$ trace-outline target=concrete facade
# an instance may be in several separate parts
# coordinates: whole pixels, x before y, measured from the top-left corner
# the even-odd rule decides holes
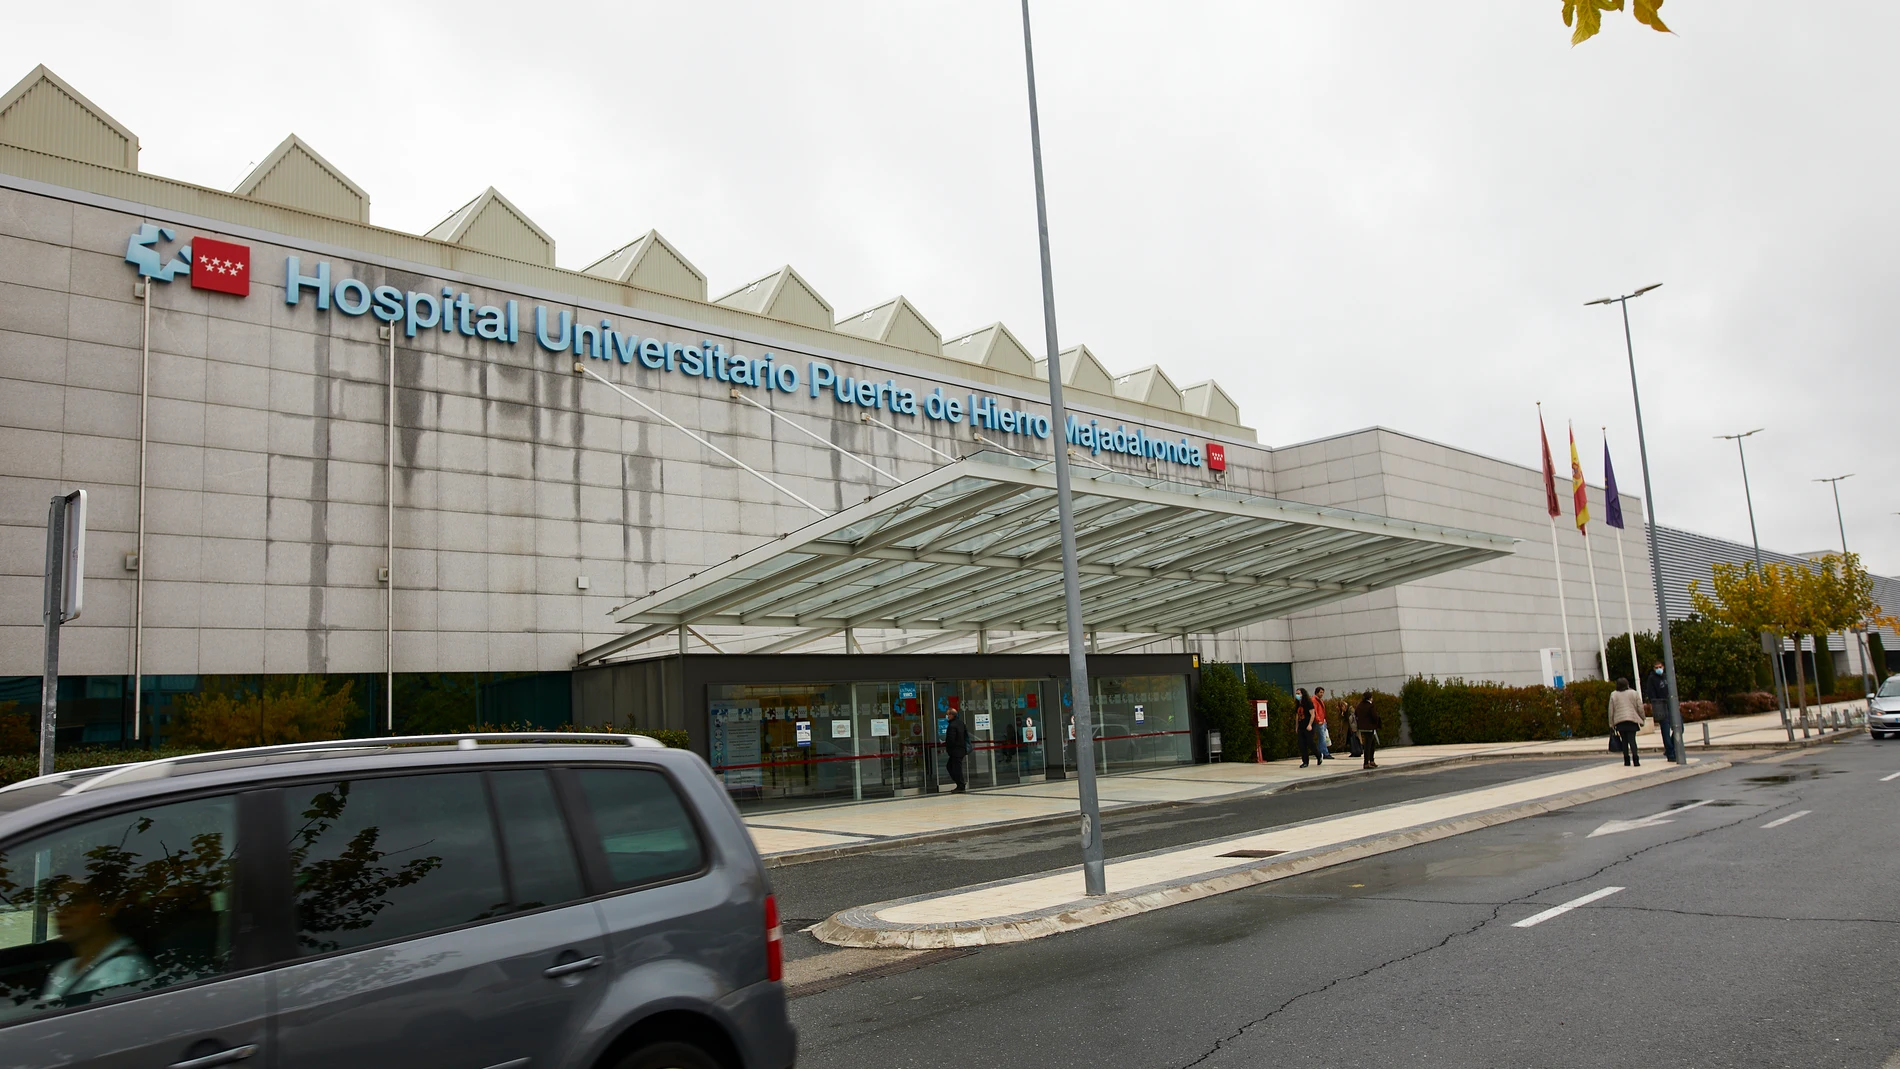
[[[712,302],[698,269],[654,231],[582,272],[553,265],[553,240],[492,187],[425,236],[369,226],[367,194],[298,140],[299,182],[225,192],[138,172],[135,157],[72,156],[27,127],[0,142],[0,677],[38,675],[45,505],[53,494],[81,485],[92,494],[86,615],[64,630],[62,671],[70,676],[130,673],[135,575],[144,575],[144,674],[565,672],[582,650],[622,634],[608,610],[811,522],[792,494],[834,511],[888,484],[810,434],[905,479],[981,447],[970,426],[813,397],[809,367],[820,360],[842,376],[1048,415],[1033,356],[1002,323],[943,335],[901,296],[835,324],[828,303],[789,266]],[[1564,646],[1539,472],[1379,427],[1276,449],[1259,444],[1230,394],[1213,381],[1176,386],[1165,368],[1068,342],[1062,361],[1074,415],[1172,440],[1225,447],[1226,471],[1077,449],[1077,460],[1130,473],[1520,538],[1516,555],[1216,636],[1099,636],[1102,647],[1135,653],[1196,652],[1211,660],[1289,664],[1299,684],[1395,689],[1411,674],[1537,682],[1540,648]],[[388,347],[376,318],[284,299],[288,258],[364,284],[520,308],[519,340],[511,344],[438,329],[396,333],[392,441]],[[651,369],[639,360],[551,351],[535,339],[534,307],[641,339],[774,358],[799,369],[798,390],[787,393]],[[184,275],[138,295],[127,242],[146,223],[176,230],[163,255],[200,236],[248,247],[252,288],[245,298],[193,288]],[[1655,627],[1639,501],[1625,495],[1622,572],[1593,486],[1591,537],[1606,634],[1624,631],[1623,578],[1639,630]],[[1582,542],[1566,517],[1559,531],[1576,676],[1594,676],[1596,632]],[[1060,635],[953,635],[931,652],[1059,651]],[[784,487],[782,493],[602,384],[574,373],[577,360]],[[787,634],[729,632],[697,635],[692,650],[760,651]],[[141,366],[146,366],[145,545],[136,572]],[[857,633],[864,650],[897,651],[926,635]],[[1051,439],[982,432],[1006,448],[1047,456]],[[42,68],[15,88],[16,101],[56,84]],[[361,197],[325,215],[327,182]],[[476,223],[506,208],[513,238]],[[799,653],[843,652],[835,636],[799,647]],[[733,396],[737,391],[784,416],[794,427]],[[677,652],[662,640],[632,654]]]

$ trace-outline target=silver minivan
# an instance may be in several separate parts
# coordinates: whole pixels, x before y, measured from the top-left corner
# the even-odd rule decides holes
[[[0,790],[0,1068],[70,1065],[184,1069],[246,1064],[286,1069],[544,1069],[784,1069],[795,1062],[795,1035],[787,1015],[778,919],[762,862],[725,792],[698,756],[631,735],[541,734],[370,739],[220,752],[42,777]]]

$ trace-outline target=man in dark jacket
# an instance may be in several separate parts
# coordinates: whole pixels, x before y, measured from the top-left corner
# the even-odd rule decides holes
[[[1676,760],[1673,724],[1669,714],[1669,701],[1670,697],[1664,663],[1656,662],[1652,671],[1643,681],[1643,698],[1651,707],[1650,715],[1656,722],[1662,738],[1662,745],[1665,759],[1672,762]]]
[[[971,749],[971,738],[961,719],[958,711],[952,708],[948,713],[948,720],[944,737],[949,776],[956,785],[952,793],[966,793],[966,780],[964,768],[965,758]]]
[[[1374,758],[1374,754],[1378,741],[1378,732],[1383,724],[1372,699],[1372,691],[1367,691],[1353,711],[1355,725],[1363,750],[1363,769],[1373,769],[1377,767]]]

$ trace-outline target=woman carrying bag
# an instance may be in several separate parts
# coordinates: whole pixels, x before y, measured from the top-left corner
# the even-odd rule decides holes
[[[1611,740],[1614,748],[1619,741],[1625,767],[1640,766],[1636,737],[1644,719],[1641,694],[1631,688],[1626,678],[1617,678],[1615,691],[1610,695],[1608,715],[1611,727],[1617,736]]]
[[[1382,720],[1374,705],[1372,691],[1368,690],[1354,712],[1354,722],[1363,755],[1363,769],[1370,770],[1378,768],[1373,757],[1379,742],[1378,732],[1382,725]]]

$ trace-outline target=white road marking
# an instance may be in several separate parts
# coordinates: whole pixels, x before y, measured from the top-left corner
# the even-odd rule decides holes
[[[1669,823],[1675,815],[1708,804],[1714,800],[1703,800],[1633,820],[1614,820],[1606,822],[1590,833],[1588,837],[1593,837]]]
[[[1801,810],[1769,822],[1761,826],[1762,829],[1772,829],[1789,823],[1806,815],[1808,815],[1813,811],[1807,810]]]
[[[1610,886],[1536,914],[1513,924],[1515,928],[1528,928],[1542,923],[1580,907],[1622,891],[1624,887]]]
[[[1900,779],[1900,772],[1895,772],[1881,778],[1880,782],[1888,782],[1896,779]]]

